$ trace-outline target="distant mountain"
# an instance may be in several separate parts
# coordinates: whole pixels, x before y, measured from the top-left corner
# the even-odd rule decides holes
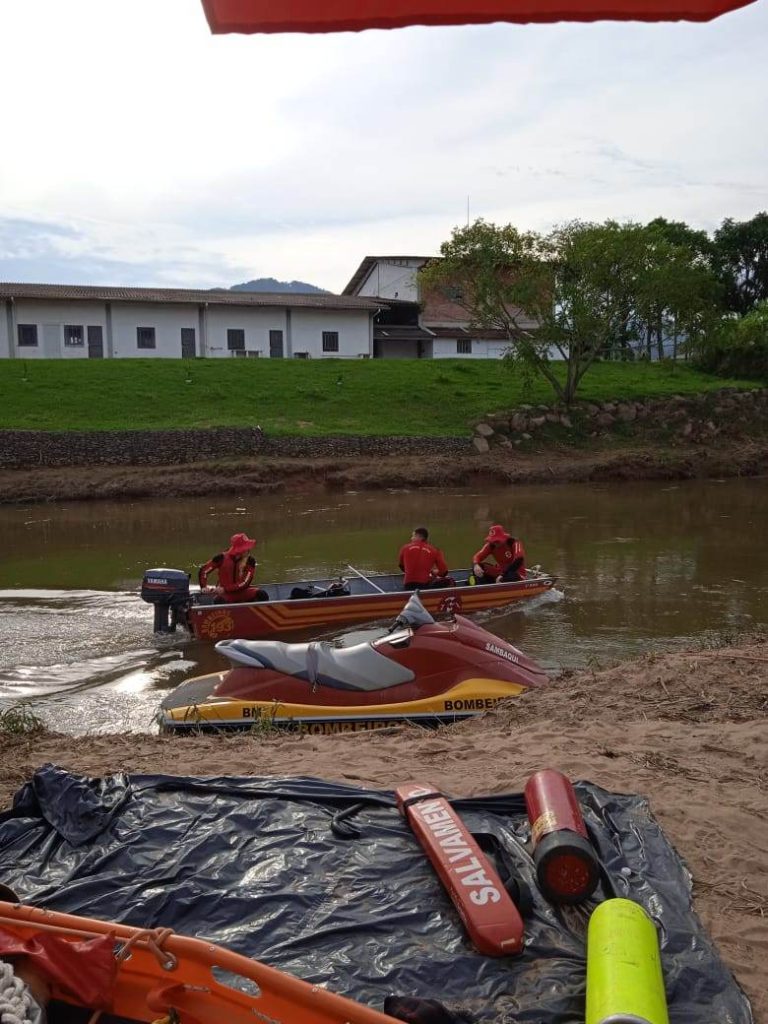
[[[273,278],[261,278],[232,286],[229,290],[247,292],[290,293],[313,293],[330,294],[327,290],[308,283],[294,280],[289,282],[279,281]]]

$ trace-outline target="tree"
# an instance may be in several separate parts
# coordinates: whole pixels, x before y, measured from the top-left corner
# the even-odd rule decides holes
[[[717,328],[704,339],[698,350],[698,365],[704,370],[725,376],[754,378],[768,381],[768,300],[757,304],[748,314],[740,318],[723,318]]]
[[[677,357],[679,343],[682,339],[688,351],[712,326],[721,308],[721,291],[711,267],[712,244],[705,232],[694,231],[682,222],[670,222],[658,217],[642,230],[642,243],[645,247],[644,272],[638,282],[635,313],[640,337],[645,339],[646,354],[651,359],[654,345],[658,359],[666,356],[666,344],[671,341],[673,357]]]
[[[641,328],[646,341],[646,353],[650,358],[654,341],[658,358],[662,358],[666,355],[665,342],[672,342],[672,358],[677,358],[680,341],[685,345],[686,355],[711,325],[722,302],[722,289],[718,284],[713,271],[714,244],[705,231],[693,229],[683,222],[670,221],[660,217],[650,221],[646,228],[659,239],[651,248],[650,271],[652,291],[650,302],[652,309],[651,317]]]
[[[764,211],[755,215],[751,220],[739,222],[727,218],[714,234],[714,258],[717,272],[725,288],[727,308],[743,316],[751,311],[758,302],[768,300],[768,214]]]
[[[500,227],[480,220],[464,228],[455,229],[450,240],[441,245],[441,259],[433,262],[421,274],[426,288],[450,288],[457,302],[467,310],[472,326],[504,330],[509,346],[507,359],[521,363],[545,377],[562,403],[571,404],[584,376],[596,359],[618,353],[626,355],[641,336],[641,328],[652,322],[661,340],[670,317],[686,335],[700,330],[713,303],[712,275],[686,248],[666,239],[659,228],[634,224],[570,222],[545,236],[520,232],[510,225]],[[564,379],[553,363],[564,362]],[[537,325],[534,330],[525,325],[532,319]]]

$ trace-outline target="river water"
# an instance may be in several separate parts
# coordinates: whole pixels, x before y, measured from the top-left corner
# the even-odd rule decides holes
[[[541,486],[326,495],[187,499],[168,501],[68,503],[0,507],[0,709],[22,700],[52,727],[72,733],[151,729],[157,705],[168,689],[190,676],[226,665],[209,646],[191,641],[185,633],[163,638],[152,635],[152,608],[139,600],[138,587],[145,568],[163,565],[190,570],[224,546],[232,533],[242,531],[258,536],[259,581],[302,580],[332,575],[350,564],[363,571],[393,572],[399,548],[416,525],[426,525],[454,568],[467,565],[491,523],[502,522],[525,541],[529,561],[559,576],[557,590],[510,611],[481,613],[480,622],[553,670],[609,663],[650,650],[674,650],[768,624],[768,479],[608,485]],[[348,629],[349,640],[379,635],[381,629]]]

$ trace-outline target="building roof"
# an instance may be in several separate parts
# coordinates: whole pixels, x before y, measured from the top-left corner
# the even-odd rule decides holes
[[[387,325],[374,325],[374,339],[385,341],[416,341],[423,340],[427,341],[431,340],[435,337],[435,333],[428,329],[414,325]]]
[[[431,326],[427,324],[416,325],[374,324],[374,338],[383,341],[389,341],[422,340],[470,338],[474,340],[485,340],[508,341],[508,335],[504,330],[489,328],[475,328],[458,324],[454,326]]]
[[[344,295],[354,295],[359,287],[361,286],[376,263],[381,260],[420,260],[425,263],[434,258],[429,256],[402,255],[398,256],[389,255],[387,256],[366,256],[362,261],[352,277],[341,293]]]
[[[73,300],[90,300],[110,302],[176,303],[258,307],[273,306],[299,308],[374,311],[382,307],[382,303],[376,299],[347,295],[251,292],[220,290],[216,289],[208,290],[157,288],[137,288],[83,285],[67,285],[28,283],[10,283],[0,282],[0,301],[7,299]]]
[[[426,326],[435,338],[441,339],[470,338],[474,340],[489,340],[508,341],[508,335],[504,330],[491,328],[473,328],[469,326],[456,324],[456,326]]]

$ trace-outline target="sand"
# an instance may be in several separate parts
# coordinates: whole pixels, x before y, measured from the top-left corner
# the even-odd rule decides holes
[[[268,738],[256,736],[212,737],[105,736],[72,738],[52,735],[6,738],[0,774],[0,805],[8,806],[16,789],[47,760],[86,774],[100,775],[119,770],[190,775],[308,775],[385,789],[413,778],[429,781],[452,796],[519,791],[532,770],[549,766],[614,791],[642,794],[694,877],[694,907],[750,1000],[757,1023],[768,1020],[768,760],[765,749],[768,708],[768,641],[755,636],[730,647],[646,657],[614,668],[565,675],[546,689],[517,699],[506,707],[457,726],[430,733],[407,726],[372,734]]]

